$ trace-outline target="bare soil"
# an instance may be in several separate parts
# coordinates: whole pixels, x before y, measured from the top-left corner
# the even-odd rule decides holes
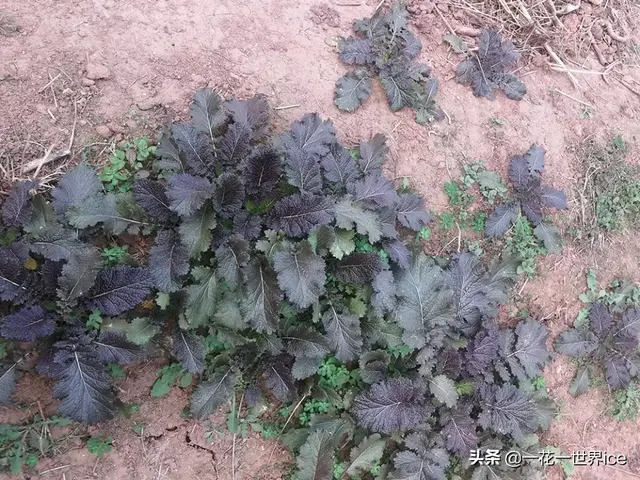
[[[547,148],[547,180],[571,193],[570,207],[580,208],[580,174],[579,143],[587,138],[605,139],[620,133],[631,146],[629,161],[639,163],[640,97],[611,78],[608,85],[600,75],[577,75],[581,89],[575,90],[565,75],[529,63],[518,71],[529,89],[525,101],[513,102],[499,95],[495,102],[473,97],[469,88],[456,83],[452,75],[459,58],[440,41],[447,29],[429,2],[413,2],[413,24],[424,46],[422,56],[441,80],[440,103],[449,118],[428,128],[415,124],[411,111],[391,112],[378,85],[371,99],[353,115],[339,112],[332,104],[334,81],[346,71],[335,54],[333,37],[350,34],[352,20],[371,15],[379,1],[331,2],[288,0],[20,0],[0,0],[0,157],[7,173],[0,172],[3,186],[20,174],[19,166],[43,155],[48,149],[65,150],[74,134],[70,163],[80,160],[87,144],[107,150],[120,139],[150,131],[170,119],[184,115],[194,89],[208,86],[228,95],[242,97],[260,93],[267,95],[272,106],[300,106],[272,111],[278,129],[311,110],[331,118],[344,142],[354,144],[380,131],[390,138],[391,158],[387,173],[392,177],[407,177],[437,212],[447,205],[441,186],[449,175],[457,176],[460,161],[483,159],[489,168],[504,172],[510,157],[537,142]],[[120,384],[124,401],[141,403],[141,412],[89,431],[113,436],[115,448],[98,462],[80,441],[69,444],[66,453],[40,463],[39,471],[63,467],[40,476],[47,479],[232,479],[231,459],[235,459],[235,479],[280,479],[290,458],[279,445],[261,439],[253,434],[234,443],[229,433],[209,444],[204,439],[204,424],[179,416],[188,401],[186,393],[176,390],[163,399],[147,397],[159,364],[153,362],[128,370],[128,378]],[[583,291],[585,270],[595,267],[603,284],[616,277],[639,281],[640,246],[634,232],[586,245],[569,241],[562,256],[548,256],[542,263],[538,278],[516,287],[515,301],[526,301],[546,323],[554,337],[570,325],[581,306],[576,296]],[[577,480],[640,478],[640,421],[618,423],[606,411],[610,394],[601,387],[575,400],[566,392],[575,367],[559,356],[545,372],[550,393],[562,406],[561,415],[542,440],[569,453],[578,450],[604,450],[628,455],[627,467],[577,467]],[[56,411],[49,384],[26,374],[18,385],[18,399],[33,413],[40,405],[46,413]],[[640,72],[636,65],[616,66],[627,83],[639,90]],[[28,413],[2,406],[0,420],[17,422]],[[586,59],[584,69],[603,70],[595,58]],[[224,432],[224,411],[211,419]],[[142,435],[133,432],[133,422],[146,424]],[[490,123],[491,117],[504,120],[502,127]],[[562,478],[559,470],[550,470],[550,477]],[[458,15],[442,5],[445,16]]]

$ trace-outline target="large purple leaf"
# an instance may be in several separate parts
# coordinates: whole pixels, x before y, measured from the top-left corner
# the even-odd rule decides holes
[[[310,233],[316,226],[327,224],[331,222],[333,218],[333,206],[327,198],[306,193],[301,194],[295,194],[284,198],[278,201],[275,205],[272,218],[275,228],[282,230],[286,235],[294,237],[300,237]]]
[[[146,179],[140,179],[135,182],[132,188],[137,202],[150,216],[162,221],[168,221],[171,217],[173,213],[169,206],[169,200],[166,194],[165,186],[159,182]]]
[[[38,182],[29,180],[18,182],[14,184],[9,195],[2,206],[2,220],[6,226],[21,226],[30,220],[33,210],[33,206],[30,200],[32,196],[30,192],[38,187]]]
[[[211,198],[214,192],[212,185],[206,178],[195,176],[188,174],[178,174],[169,178],[168,185],[167,196],[170,202],[169,208],[182,216],[187,216],[192,214],[201,207],[207,199]]]
[[[115,316],[133,309],[149,294],[152,284],[151,278],[148,269],[122,265],[102,270],[98,276],[94,287],[88,297],[88,304],[91,309],[96,309],[107,315]]]
[[[55,329],[55,317],[40,306],[32,306],[23,308],[15,313],[4,317],[0,326],[0,335],[6,339],[16,341],[31,341],[51,335]]]

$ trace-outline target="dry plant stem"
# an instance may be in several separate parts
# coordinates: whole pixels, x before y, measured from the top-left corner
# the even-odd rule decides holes
[[[446,19],[442,13],[436,5],[435,9],[440,17],[447,27],[451,33],[455,35],[456,33],[456,31]]]
[[[554,91],[581,104],[593,109],[595,109],[595,107],[591,104],[587,102],[582,101],[558,89],[554,89]]]
[[[267,466],[270,465],[274,452],[278,445],[278,442],[282,434],[292,419],[295,413],[307,397],[309,393],[306,393],[300,400],[296,405],[292,411],[280,432],[272,449],[268,460],[267,462]]]
[[[640,97],[640,91],[637,90],[624,80],[620,78],[616,78],[619,82],[633,93],[638,96]]]
[[[56,77],[51,78],[50,76],[50,81],[43,87],[38,91],[38,93],[42,93],[43,92],[50,86],[59,78],[61,74],[60,73],[55,76]]]
[[[567,69],[566,65],[561,59],[551,48],[547,42],[544,46],[547,52],[553,59],[557,64],[562,66],[563,68]],[[571,72],[566,71],[567,74],[571,80],[573,85],[576,89],[580,90],[580,86],[576,79]]]
[[[39,172],[42,166],[47,164],[64,158],[70,155],[70,151],[66,150],[53,153],[52,154],[52,150],[55,145],[53,145],[46,150],[44,155],[40,158],[29,162],[25,164],[22,170],[23,173],[28,173],[36,169],[36,174],[34,174],[34,179]]]
[[[290,105],[287,105],[275,107],[274,110],[280,111],[278,110],[284,110],[288,109],[297,108],[301,106],[300,104],[294,104]]]
[[[39,476],[45,475],[45,474],[49,473],[66,468],[73,466],[71,465],[63,465],[61,466],[55,467],[41,472],[40,471]]]
[[[476,37],[480,36],[482,30],[471,27],[465,26],[458,26],[457,25],[456,30],[458,34],[467,36],[472,37]]]
[[[607,32],[612,39],[621,43],[628,43],[631,37],[627,34],[628,35],[622,36],[618,35],[613,29],[611,22],[607,20],[601,19],[600,21],[602,25],[604,25],[607,31]]]

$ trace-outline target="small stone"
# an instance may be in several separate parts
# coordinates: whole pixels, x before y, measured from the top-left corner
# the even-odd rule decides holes
[[[119,133],[114,136],[114,140],[117,142],[119,142],[123,140],[123,135]]]
[[[443,13],[447,13],[449,12],[449,8],[447,4],[441,3],[436,4],[436,5],[439,11]]]
[[[143,111],[147,111],[152,109],[158,105],[157,99],[153,98],[152,99],[148,99],[141,101],[136,104],[139,110]]]
[[[105,79],[109,78],[110,72],[108,68],[100,64],[91,62],[87,64],[87,72],[86,76],[88,79],[95,80]]]
[[[123,134],[126,132],[126,128],[123,126],[116,123],[110,122],[105,125],[113,132],[119,134]]]
[[[422,12],[426,13],[430,13],[434,11],[435,5],[434,3],[430,1],[425,1],[421,6],[421,8]]]
[[[191,77],[192,81],[197,84],[202,84],[206,83],[206,79],[202,75],[194,74]]]
[[[460,10],[455,10],[452,16],[458,20],[462,20],[464,17],[465,16],[464,11]]]
[[[112,135],[112,133],[108,126],[104,125],[100,125],[95,128],[96,132],[102,137],[106,139],[110,138]]]
[[[438,168],[440,169],[444,169],[446,166],[446,165],[444,161],[440,161],[438,164]]]
[[[133,129],[137,128],[137,124],[135,120],[131,119],[127,119],[125,122],[128,128]]]
[[[581,138],[583,133],[582,128],[582,126],[578,123],[576,123],[574,128],[574,132],[578,138]]]
[[[83,86],[91,86],[95,84],[95,81],[88,78],[83,78],[81,82]]]
[[[408,5],[406,8],[408,12],[414,14],[418,14],[419,12],[419,8],[416,6],[412,5]]]

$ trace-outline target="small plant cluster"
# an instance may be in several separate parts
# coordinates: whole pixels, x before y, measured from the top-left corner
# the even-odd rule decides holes
[[[578,369],[569,390],[572,395],[576,396],[586,392],[603,371],[605,380],[610,389],[618,391],[618,397],[638,379],[640,360],[638,349],[638,337],[640,333],[640,290],[630,283],[617,281],[612,282],[610,289],[600,289],[593,271],[587,273],[587,292],[581,295],[580,299],[589,305],[579,312],[573,328],[564,332],[556,342],[555,347],[558,352],[577,359]],[[631,398],[635,393],[629,390]]]
[[[442,120],[445,114],[437,104],[435,98],[439,85],[438,79],[430,74],[430,67],[415,61],[422,48],[421,43],[408,28],[409,14],[403,4],[395,2],[388,10],[379,7],[372,17],[355,21],[353,28],[358,37],[340,38],[338,45],[339,57],[345,64],[357,66],[337,81],[334,92],[334,103],[340,110],[351,112],[360,107],[371,95],[373,78],[377,77],[388,98],[389,105],[394,112],[408,106],[416,111],[416,123],[422,124]],[[465,43],[453,34],[444,37],[458,53],[467,53],[467,57],[456,68],[456,82],[471,85],[475,96],[495,99],[495,89],[501,89],[509,99],[521,100],[526,93],[526,85],[515,75],[507,70],[519,61],[520,56],[510,41],[502,40],[497,30],[485,29],[481,31],[478,50],[469,51]]]
[[[497,172],[486,170],[482,162],[461,165],[463,173],[459,180],[452,180],[444,185],[444,190],[448,198],[450,210],[439,215],[439,226],[446,230],[452,229],[456,224],[462,229],[469,229],[478,234],[484,233],[487,216],[482,208],[473,208],[473,204],[479,197],[472,192],[476,186],[482,201],[492,205],[499,199],[504,198],[508,190]]]
[[[558,229],[553,225],[543,221],[543,207],[549,207],[562,210],[568,208],[566,196],[562,191],[547,185],[542,185],[542,176],[544,172],[545,152],[543,148],[533,144],[525,154],[516,156],[511,159],[508,172],[508,178],[512,186],[514,195],[496,208],[488,217],[485,230],[486,236],[498,236],[503,235],[508,231],[512,224],[517,224],[519,218],[523,215],[534,225],[533,234],[543,242],[545,247],[549,253],[561,253],[561,242]]]
[[[135,179],[129,192],[106,191],[95,170],[83,164],[63,176],[47,198],[34,182],[17,183],[2,207],[4,246],[0,247],[0,293],[3,314],[0,336],[13,342],[0,372],[0,400],[9,402],[24,350],[38,352],[37,371],[54,379],[60,412],[82,422],[95,423],[111,418],[120,406],[109,371],[143,357],[150,342],[170,351],[176,362],[164,368],[151,393],[161,395],[173,386],[198,382],[191,397],[190,414],[205,419],[223,403],[234,401],[228,427],[240,434],[257,421],[239,412],[265,402],[291,405],[283,433],[298,456],[298,480],[329,478],[340,470],[339,478],[389,471],[393,478],[444,479],[449,471],[474,470],[478,479],[493,473],[487,466],[468,468],[468,451],[477,448],[526,448],[534,431],[547,426],[553,411],[549,399],[532,385],[551,356],[546,347],[547,330],[540,321],[528,317],[512,328],[499,327],[494,321],[517,275],[518,261],[504,256],[486,265],[469,252],[435,260],[408,242],[432,220],[420,195],[395,187],[381,172],[388,150],[382,134],[362,143],[356,156],[339,143],[332,123],[307,113],[281,135],[268,136],[269,109],[264,98],[224,101],[208,89],[195,93],[190,122],[174,123],[160,142],[148,177]],[[106,264],[97,245],[105,238],[148,238],[149,252],[118,265]],[[518,471],[528,476],[534,467],[528,464]],[[109,451],[96,443],[95,453]]]
[[[561,240],[558,229],[550,223],[542,222],[542,204],[552,205],[558,208],[566,208],[566,199],[563,193],[550,187],[540,185],[541,174],[529,169],[529,162],[544,162],[544,150],[534,145],[524,156],[518,156],[513,159],[509,170],[514,192],[510,194],[509,190],[497,172],[486,170],[481,161],[462,165],[462,176],[445,184],[444,189],[449,201],[449,209],[438,215],[439,226],[444,232],[459,227],[461,237],[463,231],[471,231],[471,238],[483,233],[490,239],[499,235],[505,235],[504,250],[520,260],[517,273],[534,276],[536,258],[547,253],[560,253]],[[484,241],[464,239],[469,249],[478,255],[482,254],[487,246],[490,251],[495,244]],[[526,178],[513,182],[516,168],[526,168]],[[528,217],[521,212],[530,213]]]
[[[74,423],[67,418],[54,416],[47,418],[42,418],[39,414],[19,424],[12,424],[4,423],[0,424],[0,471],[7,471],[14,475],[19,475],[25,467],[34,468],[43,457],[51,456],[56,452],[56,448],[64,439],[64,435],[53,435],[51,429],[57,427],[66,427]]]
[[[521,57],[510,40],[502,40],[500,35],[497,31],[490,29],[483,29],[480,35],[477,51],[469,52],[469,57],[461,62],[456,69],[456,80],[460,83],[472,85],[473,94],[477,97],[484,97],[495,100],[495,89],[501,89],[509,99],[521,100],[526,93],[526,86],[516,75],[506,70],[517,62]]]
[[[627,228],[637,228],[640,223],[640,169],[625,160],[628,150],[628,146],[621,136],[616,136],[604,145],[598,145],[595,141],[590,142],[585,149],[585,162],[584,198],[591,205],[585,205],[587,211],[592,210],[594,218],[582,218],[583,223],[588,224],[595,222],[600,229],[611,232],[618,232]]]
[[[395,2],[388,11],[381,9],[377,10],[373,17],[355,21],[353,27],[359,38],[350,37],[346,39],[341,39],[338,46],[340,59],[348,65],[357,65],[356,69],[346,74],[337,81],[334,93],[334,102],[339,109],[345,111],[354,111],[370,96],[373,78],[377,76],[387,96],[390,107],[394,112],[408,106],[416,111],[416,122],[423,124],[444,118],[443,111],[436,105],[435,97],[438,87],[438,79],[430,75],[430,68],[415,61],[422,48],[421,43],[407,27],[409,14],[404,6]]]
[[[150,173],[142,168],[154,154],[157,147],[150,145],[148,138],[142,137],[126,143],[120,148],[115,149],[114,153],[109,158],[109,164],[104,167],[102,172],[99,177],[103,184],[106,191],[114,191],[125,192],[130,191],[134,178],[144,178]]]

